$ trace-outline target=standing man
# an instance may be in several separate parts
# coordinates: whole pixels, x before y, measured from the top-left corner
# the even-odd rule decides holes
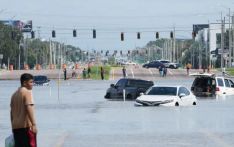
[[[91,70],[90,66],[88,66],[88,78],[90,78]]]
[[[165,66],[163,72],[164,70],[164,77],[168,76],[167,75],[167,68]]]
[[[33,76],[30,74],[25,73],[21,75],[20,81],[21,83],[21,87],[12,95],[10,104],[11,110],[10,115],[11,113],[11,122],[15,143],[15,147],[36,147],[37,143],[36,139],[37,131],[36,123],[34,111],[34,104],[32,95],[33,81]]]
[[[187,75],[189,75],[189,71],[192,65],[189,63],[187,63],[186,67],[187,71]]]
[[[126,68],[124,66],[122,70],[123,73],[123,77],[126,78]]]
[[[84,68],[83,71],[83,79],[86,79],[86,68]]]
[[[64,80],[67,80],[67,71],[65,67],[64,70]]]
[[[101,67],[101,79],[104,80],[104,70],[102,66]]]

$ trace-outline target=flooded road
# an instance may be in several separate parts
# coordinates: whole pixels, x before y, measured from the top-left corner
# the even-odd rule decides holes
[[[92,146],[97,147],[156,147],[196,147],[234,147],[234,96],[224,97],[209,99],[198,99],[198,105],[190,107],[134,107],[134,101],[106,101],[104,97],[106,90],[114,81],[88,81],[62,81],[58,89],[58,81],[52,81],[50,86],[38,87],[34,87],[33,92],[36,105],[36,117],[39,131],[38,136],[38,147],[88,147]],[[19,81],[0,81],[0,147],[4,147],[4,140],[11,132],[9,110],[10,96],[16,90],[19,85]],[[163,84],[184,85],[190,89],[192,79],[176,80],[172,80],[162,79],[155,82],[157,84]]]

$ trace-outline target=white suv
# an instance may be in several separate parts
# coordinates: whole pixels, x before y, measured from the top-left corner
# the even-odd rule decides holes
[[[164,64],[165,66],[165,67],[173,69],[177,69],[179,66],[179,64],[177,63],[173,63],[168,60],[157,60],[160,62]]]
[[[196,96],[206,96],[223,95],[234,95],[234,82],[229,78],[228,78],[221,76],[215,76],[214,74],[210,74],[204,73],[202,74],[189,74],[196,77],[192,85],[191,90],[194,94]]]

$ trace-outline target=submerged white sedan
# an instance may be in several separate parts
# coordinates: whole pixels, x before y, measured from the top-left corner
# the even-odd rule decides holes
[[[166,106],[184,106],[195,105],[197,104],[197,100],[195,96],[192,94],[190,90],[183,86],[154,86],[147,90],[145,94],[141,93],[141,95],[136,99],[135,104],[137,106],[157,106],[161,105]]]

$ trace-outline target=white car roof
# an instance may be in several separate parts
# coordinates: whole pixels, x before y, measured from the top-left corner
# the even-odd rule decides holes
[[[186,86],[178,85],[155,85],[151,87],[175,87],[176,88],[180,87],[184,87]]]
[[[191,74],[190,75],[190,76],[199,77],[212,77],[216,75],[213,73],[193,73]]]

